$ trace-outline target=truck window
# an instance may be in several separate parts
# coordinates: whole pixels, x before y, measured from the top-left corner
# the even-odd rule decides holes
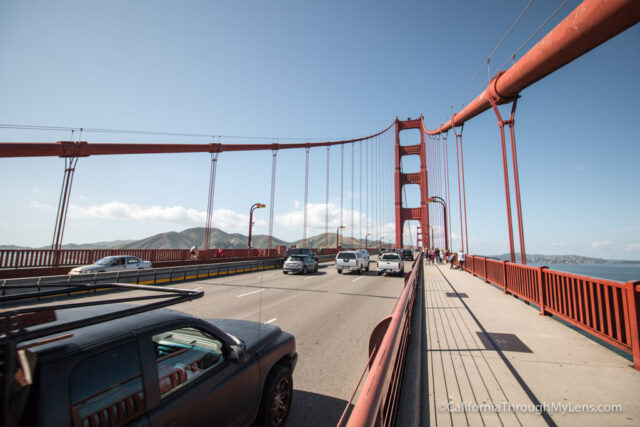
[[[144,397],[140,365],[136,343],[132,342],[82,360],[75,368],[70,379],[71,388],[72,416],[73,426],[107,426],[122,425],[131,421],[145,412]]]
[[[155,351],[161,397],[163,398],[179,388],[201,376],[206,372],[224,364],[223,347],[223,342],[196,328],[181,328],[152,336]]]
[[[345,260],[351,260],[356,259],[356,255],[353,253],[339,253],[337,257],[338,259]]]

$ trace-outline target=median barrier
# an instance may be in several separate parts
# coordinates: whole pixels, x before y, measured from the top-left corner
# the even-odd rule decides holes
[[[39,286],[38,290],[45,288],[49,290],[56,290],[58,285],[63,294],[84,292],[80,290],[70,291],[69,285],[120,283],[126,283],[148,285],[160,285],[251,272],[280,268],[283,262],[281,258],[226,263],[204,264],[145,269],[140,270],[82,274],[78,275],[63,275],[8,279],[0,280],[0,294],[7,295],[21,293],[21,286]]]

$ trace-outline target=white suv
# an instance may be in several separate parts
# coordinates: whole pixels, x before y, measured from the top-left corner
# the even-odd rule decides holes
[[[338,273],[342,273],[343,270],[350,271],[355,271],[359,274],[361,274],[363,270],[368,271],[368,257],[365,257],[364,251],[342,251],[337,254],[335,261],[336,267]]]

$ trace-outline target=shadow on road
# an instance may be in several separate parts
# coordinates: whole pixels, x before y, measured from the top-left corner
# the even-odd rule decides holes
[[[287,426],[336,426],[347,404],[346,400],[336,398],[311,392],[299,390],[294,390],[293,401],[292,408],[287,422]]]

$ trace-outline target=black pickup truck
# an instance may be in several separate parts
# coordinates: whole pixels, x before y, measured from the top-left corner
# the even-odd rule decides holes
[[[126,424],[140,426],[245,426],[249,425],[280,426],[285,424],[291,405],[293,390],[292,375],[297,359],[294,337],[275,326],[242,320],[214,319],[205,320],[147,303],[148,311],[122,302],[127,298],[121,298],[112,303],[51,305],[37,310],[32,307],[0,312],[0,343],[2,398],[2,426],[118,426]],[[195,291],[177,290],[191,293],[180,300],[197,298]],[[149,288],[126,285],[135,288]]]

